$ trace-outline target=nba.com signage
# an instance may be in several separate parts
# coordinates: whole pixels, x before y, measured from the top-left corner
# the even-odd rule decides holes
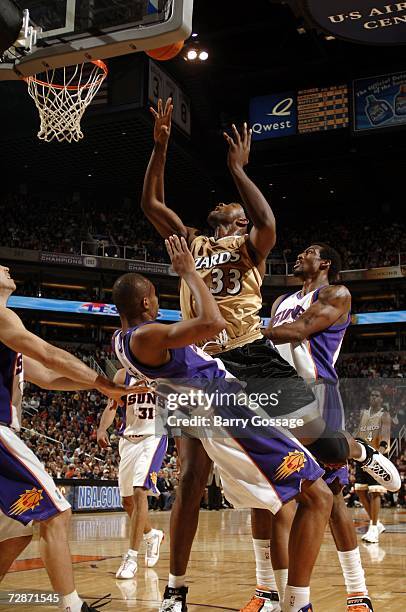
[[[383,0],[304,0],[305,6],[312,20],[326,32],[336,37],[362,43],[375,45],[379,44],[390,45],[406,44],[406,2],[390,2]]]
[[[296,134],[297,126],[297,110],[296,93],[292,92],[286,92],[275,94],[252,98],[250,102],[250,109],[249,116],[250,124],[253,134],[253,140],[256,141],[282,137]]]

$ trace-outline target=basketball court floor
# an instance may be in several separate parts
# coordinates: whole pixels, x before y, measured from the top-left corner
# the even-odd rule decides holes
[[[136,580],[116,581],[115,576],[122,555],[127,549],[128,523],[125,513],[74,515],[70,539],[74,563],[76,582],[80,595],[89,602],[111,592],[112,602],[104,609],[116,612],[131,610],[150,612],[157,611],[166,584],[169,567],[169,545],[167,540],[163,543],[160,562],[152,569],[145,568],[142,555]],[[198,534],[194,544],[189,571],[189,612],[216,612],[239,609],[250,597],[256,581],[250,531],[250,518],[248,510],[201,511]],[[362,558],[376,612],[404,612],[406,608],[406,559],[404,552],[406,533],[406,510],[383,510],[382,519],[388,529],[381,536],[381,543],[365,545],[359,540]],[[312,601],[317,612],[344,612],[346,600],[342,577],[332,536],[327,531],[312,579]],[[49,583],[39,558],[37,537],[14,565],[1,586],[2,595],[10,591],[49,591]],[[0,609],[26,612],[30,610],[52,611],[57,607],[25,605],[12,606],[5,603]],[[151,515],[154,526],[169,532],[169,513],[157,512]],[[359,536],[365,532],[367,524],[364,512],[357,509],[353,514]]]

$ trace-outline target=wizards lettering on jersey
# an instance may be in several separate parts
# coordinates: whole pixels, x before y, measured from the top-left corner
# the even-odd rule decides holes
[[[195,259],[196,270],[209,269],[216,266],[223,265],[229,263],[233,263],[237,262],[241,260],[241,254],[238,252],[222,251],[224,252],[217,253],[210,256],[199,257]]]
[[[290,317],[292,320],[296,320],[301,314],[305,312],[305,310],[302,306],[298,305],[294,308],[290,308],[277,313],[272,320],[274,326],[281,323]]]

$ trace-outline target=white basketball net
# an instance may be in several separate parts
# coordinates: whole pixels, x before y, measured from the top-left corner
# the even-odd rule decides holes
[[[37,135],[39,139],[49,142],[55,139],[59,142],[65,141],[70,142],[77,142],[84,137],[80,123],[85,110],[93,99],[107,75],[107,68],[101,60],[96,60],[89,63],[85,63],[72,67],[47,70],[44,74],[44,80],[39,79],[37,75],[25,77],[29,94],[33,99],[39,112],[40,120],[40,129]],[[57,77],[59,83],[53,82]]]

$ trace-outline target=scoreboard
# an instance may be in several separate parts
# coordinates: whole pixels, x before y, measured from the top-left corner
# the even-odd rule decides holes
[[[349,114],[348,89],[347,85],[339,85],[322,88],[316,88],[298,91],[297,96],[297,133],[301,134],[315,132],[320,132],[349,127]]]
[[[255,141],[288,136],[330,131],[344,128],[348,128],[350,122],[349,115],[349,89],[347,84],[339,84],[328,87],[307,89],[298,91],[289,91],[252,98],[250,102],[250,124],[253,131],[253,140]]]

